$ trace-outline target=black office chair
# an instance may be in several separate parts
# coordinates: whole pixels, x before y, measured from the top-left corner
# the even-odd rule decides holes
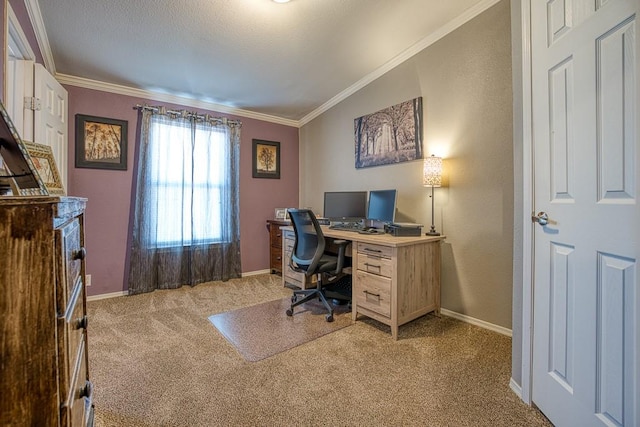
[[[333,240],[338,249],[338,255],[325,253],[326,241],[321,228],[313,212],[308,209],[288,209],[295,234],[295,241],[290,260],[289,265],[294,271],[303,273],[308,277],[317,275],[317,285],[315,289],[309,289],[295,290],[291,299],[291,307],[285,312],[289,316],[293,316],[293,308],[315,298],[320,300],[329,313],[325,317],[327,322],[333,322],[333,308],[326,298],[342,300],[350,299],[350,295],[347,297],[342,293],[329,290],[323,283],[323,275],[339,276],[345,264],[345,251],[349,242],[345,240]]]

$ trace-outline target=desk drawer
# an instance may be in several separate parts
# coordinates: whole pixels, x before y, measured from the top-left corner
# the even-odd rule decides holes
[[[358,258],[358,262],[357,269],[363,271],[373,274],[389,278],[391,278],[392,270],[392,263],[390,259],[372,255],[364,254],[360,254]]]
[[[282,244],[282,235],[283,233],[279,225],[271,224],[270,225],[269,230],[270,234],[270,238],[271,246],[278,248],[280,248]]]
[[[392,252],[393,248],[388,246],[379,245],[368,243],[358,242],[357,248],[358,254],[367,254],[376,256],[381,257],[392,258]]]
[[[356,272],[357,278],[356,285],[353,296],[355,297],[357,306],[368,309],[387,317],[391,316],[391,279],[385,278],[377,275],[371,274],[359,270]]]

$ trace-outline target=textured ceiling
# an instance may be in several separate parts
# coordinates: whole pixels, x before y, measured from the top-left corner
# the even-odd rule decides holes
[[[37,0],[56,73],[144,90],[186,97],[282,119],[298,121],[312,114],[332,99],[373,75],[407,51],[463,22],[497,1],[484,0],[293,0],[285,5],[266,0]]]

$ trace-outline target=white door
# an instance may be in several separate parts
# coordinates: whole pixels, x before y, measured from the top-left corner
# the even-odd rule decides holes
[[[550,220],[546,226],[536,225],[534,232],[534,303],[533,378],[532,400],[556,426],[640,426],[639,312],[640,300],[638,267],[640,214],[638,195],[640,184],[638,169],[640,159],[638,99],[638,59],[637,28],[638,0],[535,0],[531,2],[533,139],[534,153],[534,203],[536,212],[546,212]]]
[[[34,67],[34,97],[40,102],[34,113],[34,142],[51,146],[64,188],[67,189],[68,151],[67,135],[68,131],[68,110],[67,106],[68,100],[67,92],[57,80],[40,64],[36,63]]]

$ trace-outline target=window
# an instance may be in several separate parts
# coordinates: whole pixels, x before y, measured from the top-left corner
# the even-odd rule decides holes
[[[222,196],[226,178],[229,174],[227,165],[229,156],[225,131],[177,120],[167,120],[160,117],[151,121],[149,154],[150,186],[155,187],[150,194],[156,194],[155,246],[161,247],[188,246],[192,245],[218,243],[223,241],[222,225],[223,211]]]

